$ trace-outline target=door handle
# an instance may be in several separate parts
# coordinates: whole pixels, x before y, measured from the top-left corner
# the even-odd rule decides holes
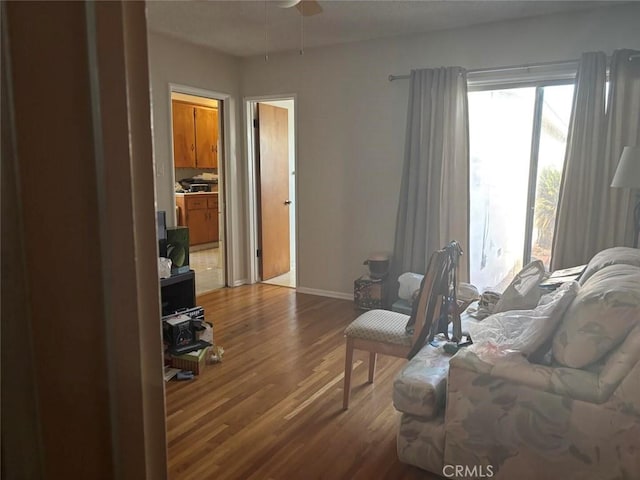
[[[284,205],[289,205],[293,202],[289,200],[285,200],[284,203]]]
[[[194,151],[195,147],[193,143],[191,146],[191,151]]]

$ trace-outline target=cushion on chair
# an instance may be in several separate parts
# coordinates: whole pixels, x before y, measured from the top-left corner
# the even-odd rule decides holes
[[[625,264],[640,267],[640,249],[627,247],[614,247],[603,250],[598,253],[590,260],[580,278],[580,283],[583,284],[587,282],[595,273],[605,267],[616,264]]]
[[[628,265],[611,265],[593,274],[583,286],[566,313],[553,339],[553,356],[562,365],[574,368],[582,368],[599,360],[622,341],[633,327],[640,322],[640,268]]]
[[[398,277],[399,288],[398,293],[398,298],[404,300],[411,300],[413,296],[415,291],[420,289],[422,280],[425,276],[422,274],[410,272],[406,272]]]
[[[412,342],[412,336],[406,334],[405,329],[409,316],[400,313],[384,310],[380,310],[376,309],[365,312],[352,322],[345,330],[345,336],[362,339],[394,344],[411,346]]]

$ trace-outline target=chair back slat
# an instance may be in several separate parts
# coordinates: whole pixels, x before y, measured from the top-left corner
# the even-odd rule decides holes
[[[414,302],[414,307],[411,321],[413,328],[412,344],[415,344],[422,331],[426,328],[431,328],[427,323],[433,322],[433,314],[438,299],[441,299],[441,293],[442,282],[448,261],[445,250],[438,250],[431,255],[428,266],[423,279],[419,296]],[[432,315],[429,315],[429,310],[431,310]]]
[[[419,297],[415,299],[413,311],[407,327],[413,327],[412,340],[412,348],[407,358],[411,358],[423,347],[426,342],[431,341],[436,333],[444,327],[446,333],[448,326],[445,317],[443,326],[438,325],[441,315],[441,310],[445,297],[455,298],[455,294],[458,260],[461,250],[457,242],[451,242],[448,246],[435,252],[431,255],[427,269],[424,276]],[[454,324],[454,334],[458,333],[459,326]]]

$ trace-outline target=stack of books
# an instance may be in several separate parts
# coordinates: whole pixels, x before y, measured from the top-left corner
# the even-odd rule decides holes
[[[586,267],[587,264],[563,269],[552,272],[550,276],[540,284],[540,288],[550,291],[554,290],[564,283],[579,280]]]

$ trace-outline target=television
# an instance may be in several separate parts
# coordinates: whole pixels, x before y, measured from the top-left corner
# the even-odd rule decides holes
[[[166,215],[165,211],[157,211],[157,221],[156,225],[158,245],[159,257],[167,257],[167,238],[166,219]]]

